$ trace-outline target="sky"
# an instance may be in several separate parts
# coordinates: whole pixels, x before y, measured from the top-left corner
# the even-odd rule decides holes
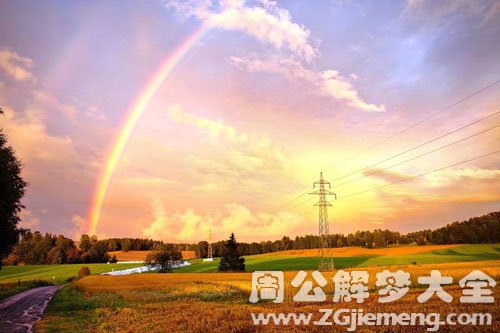
[[[309,194],[321,171],[338,198],[329,197],[330,232],[347,233],[359,230],[387,229],[404,232],[433,228],[500,209],[500,128],[500,83],[493,84],[500,79],[500,3],[496,1],[232,1],[17,1],[0,1],[0,106],[6,114],[0,117],[0,125],[24,166],[23,177],[29,182],[21,226],[76,238],[84,232],[104,237],[142,237],[174,242],[196,242],[207,239],[209,227],[215,240],[225,239],[232,231],[240,241],[270,240],[318,232],[317,198]]]

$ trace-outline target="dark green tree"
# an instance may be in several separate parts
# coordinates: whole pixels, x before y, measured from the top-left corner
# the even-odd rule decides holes
[[[163,273],[171,272],[173,267],[174,263],[182,259],[182,255],[180,251],[177,251],[173,249],[163,246],[147,255],[146,264],[152,266],[158,266],[158,272]]]
[[[231,233],[229,240],[225,242],[220,261],[219,265],[218,270],[222,272],[232,272],[245,271],[245,259],[241,256],[238,248],[238,244],[235,238],[234,233]]]
[[[20,161],[16,156],[14,151],[11,147],[7,145],[7,137],[0,131],[0,270],[2,260],[9,254],[12,248],[17,243],[21,229],[17,227],[20,220],[20,212],[24,207],[21,202],[24,195],[27,184],[21,177],[21,172],[22,166]],[[4,113],[0,108],[0,114]]]
[[[86,234],[82,234],[80,238],[79,248],[83,251],[85,252],[89,251],[92,247],[92,242],[90,236]]]

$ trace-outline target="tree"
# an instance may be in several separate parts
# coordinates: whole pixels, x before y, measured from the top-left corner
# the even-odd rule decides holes
[[[122,251],[124,252],[128,252],[130,250],[131,244],[131,240],[129,239],[123,239],[122,242]]]
[[[24,196],[27,183],[22,179],[21,174],[22,166],[20,161],[16,156],[13,148],[7,145],[7,137],[0,131],[0,270],[1,268],[1,262],[10,252],[12,248],[17,242],[22,229],[18,228],[18,224],[20,221],[20,212],[24,207],[20,201]],[[4,113],[0,108],[0,114]]]
[[[200,241],[197,245],[197,257],[200,258],[207,258],[208,254],[208,242],[204,241]]]
[[[245,271],[245,258],[241,257],[239,252],[238,245],[235,238],[234,233],[231,233],[229,240],[225,242],[221,258],[219,265],[218,270],[222,272],[230,272]]]
[[[86,234],[82,234],[80,238],[79,248],[84,252],[85,252],[89,251],[92,247],[92,244],[90,236]]]
[[[158,272],[163,273],[171,272],[173,267],[174,263],[182,259],[182,255],[180,251],[172,250],[174,249],[168,249],[165,245],[159,249],[147,255],[146,264],[152,266],[158,266]]]

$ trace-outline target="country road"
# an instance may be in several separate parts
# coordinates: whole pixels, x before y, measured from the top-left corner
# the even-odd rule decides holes
[[[24,292],[15,295],[1,302],[0,303],[0,332],[4,333],[19,332],[33,332],[33,326],[36,321],[40,320],[48,303],[57,291],[63,287],[61,286],[45,286],[28,290]]]

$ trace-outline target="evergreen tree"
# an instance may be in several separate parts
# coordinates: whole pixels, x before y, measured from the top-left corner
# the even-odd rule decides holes
[[[220,261],[219,265],[218,270],[222,272],[226,272],[231,271],[229,272],[245,271],[245,259],[242,257],[240,255],[237,242],[233,233],[232,232],[229,241],[225,242]]]
[[[18,241],[19,234],[22,230],[18,226],[20,219],[19,214],[24,207],[21,203],[21,199],[23,198],[27,184],[21,177],[21,163],[15,154],[14,150],[7,145],[7,139],[0,129],[0,270],[2,260],[9,254],[12,248]],[[0,108],[0,114],[4,113]]]

